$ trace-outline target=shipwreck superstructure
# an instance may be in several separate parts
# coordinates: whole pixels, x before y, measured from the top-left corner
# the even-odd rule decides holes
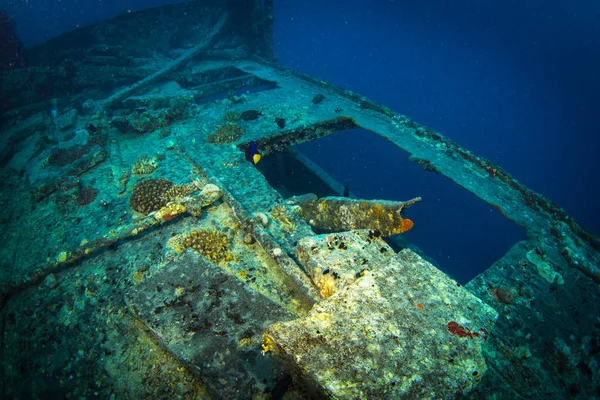
[[[2,392],[14,397],[60,395],[129,398],[433,398],[517,398],[598,397],[600,241],[551,202],[518,182],[500,167],[457,145],[446,137],[360,95],[276,65],[272,51],[272,0],[229,2],[192,2],[127,14],[63,35],[31,50],[24,68],[6,70],[2,75],[0,153],[2,168],[2,262],[0,273]],[[516,243],[501,259],[463,287],[411,249],[393,249],[386,240],[419,224],[403,215],[406,207],[420,207],[419,197],[400,202],[343,198],[344,187],[292,147],[297,144],[359,127],[386,138],[426,170],[443,175],[487,203],[527,231],[527,240]],[[253,141],[263,157],[278,153],[295,160],[314,176],[315,192],[285,199],[244,154]]]

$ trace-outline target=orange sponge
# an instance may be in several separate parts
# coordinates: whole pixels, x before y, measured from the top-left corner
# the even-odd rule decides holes
[[[413,228],[414,224],[412,220],[408,219],[402,219],[401,224],[402,232],[406,232]]]

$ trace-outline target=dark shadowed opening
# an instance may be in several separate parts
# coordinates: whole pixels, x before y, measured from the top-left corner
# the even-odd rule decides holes
[[[263,174],[271,186],[275,189],[285,198],[309,193],[313,193],[320,197],[342,195],[338,193],[320,177],[295,158],[291,152],[285,152],[277,152],[262,158],[260,162],[256,165],[257,169]]]

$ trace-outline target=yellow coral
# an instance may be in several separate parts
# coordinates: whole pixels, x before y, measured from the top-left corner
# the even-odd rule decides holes
[[[156,157],[150,157],[146,155],[142,155],[136,159],[132,168],[132,173],[136,175],[147,175],[152,173],[158,166],[158,161]]]
[[[68,255],[69,254],[65,251],[64,251],[60,253],[59,253],[56,259],[58,263],[62,263],[66,262]]]
[[[167,246],[177,253],[179,254],[183,252],[185,249],[183,242],[185,235],[178,235],[171,237],[167,242]]]
[[[212,262],[218,262],[222,260],[228,261],[232,258],[228,256],[228,252],[230,243],[226,235],[215,230],[205,230],[199,229],[185,235],[182,240],[181,245],[184,248],[192,248]]]
[[[273,219],[279,220],[282,224],[283,229],[289,232],[293,232],[297,226],[288,218],[287,214],[287,209],[280,205],[276,205],[270,214]]]
[[[252,339],[250,338],[241,338],[243,339],[239,340],[237,346],[242,349],[250,349],[252,346]]]
[[[176,216],[185,212],[186,210],[185,206],[177,203],[170,202],[159,210],[154,215],[157,220],[169,220]]]
[[[277,353],[277,346],[274,339],[269,335],[265,333],[262,338],[262,354],[264,355],[269,352]]]
[[[330,274],[323,275],[319,274],[319,275],[314,281],[315,285],[319,288],[319,292],[322,297],[326,298],[330,297],[337,292],[335,278]]]

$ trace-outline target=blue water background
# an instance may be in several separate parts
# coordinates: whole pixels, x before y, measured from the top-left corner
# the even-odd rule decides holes
[[[275,53],[281,64],[364,95],[437,130],[451,139],[498,164],[524,184],[554,201],[595,233],[600,233],[600,215],[598,208],[600,187],[598,154],[600,139],[600,2],[588,0],[575,2],[543,1],[412,1],[339,1],[284,0],[275,2]],[[407,154],[364,132],[353,132],[304,147],[305,151],[361,197],[399,199],[423,196],[423,202],[409,210],[416,228],[406,236],[438,261],[444,269],[464,281],[491,263],[524,234],[521,230],[499,216],[498,212],[441,177],[424,171],[407,161]],[[16,18],[19,33],[26,45],[33,45],[61,32],[120,13],[166,3],[162,1],[0,0],[0,6]]]

